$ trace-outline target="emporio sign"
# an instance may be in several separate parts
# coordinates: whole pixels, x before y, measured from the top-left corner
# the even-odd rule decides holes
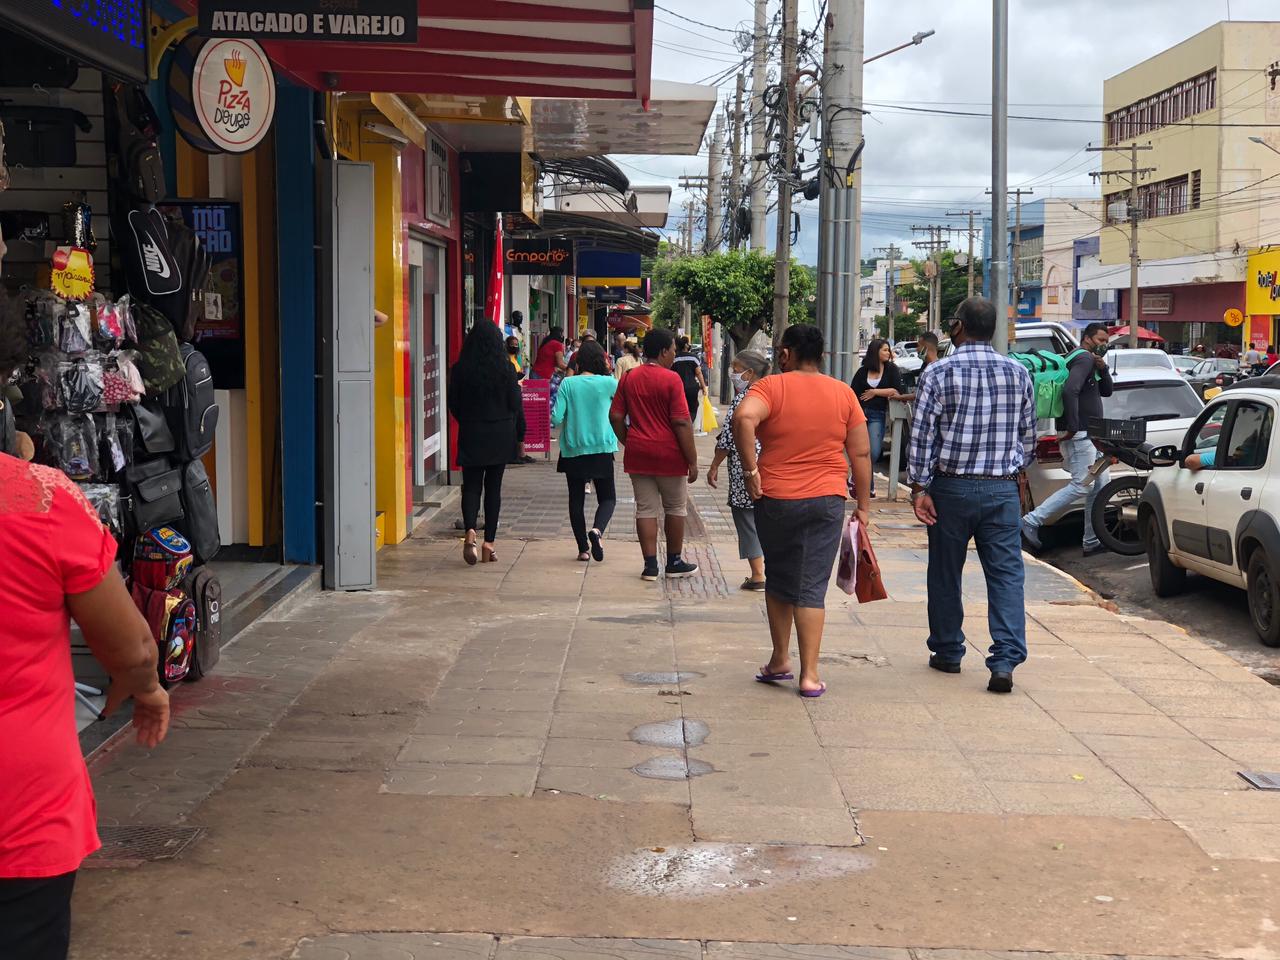
[[[510,275],[556,275],[571,276],[574,272],[574,254],[572,242],[567,240],[555,240],[506,238],[504,242],[504,263],[506,272]]]

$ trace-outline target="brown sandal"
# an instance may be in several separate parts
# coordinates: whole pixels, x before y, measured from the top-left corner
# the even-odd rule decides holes
[[[496,562],[497,560],[496,552],[494,548],[487,545],[482,545],[481,550],[481,562]]]
[[[463,551],[463,555],[465,562],[469,565],[474,565],[478,562],[477,545],[476,539],[477,535],[475,530],[468,530],[466,534]]]

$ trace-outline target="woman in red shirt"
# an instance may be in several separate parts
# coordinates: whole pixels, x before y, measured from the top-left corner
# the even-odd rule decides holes
[[[555,373],[559,372],[563,373],[567,368],[562,330],[556,326],[549,329],[547,338],[543,341],[538,350],[532,367],[532,371],[536,379],[551,380]]]
[[[75,618],[92,652],[112,676],[106,710],[134,697],[133,723],[140,744],[151,749],[165,737],[169,718],[168,697],[157,681],[157,647],[146,622],[134,605],[114,563],[116,544],[75,484],[61,472],[0,454],[0,639],[0,956],[7,960],[63,960],[69,946],[71,893],[81,861],[99,847],[94,799],[76,730],[69,621]],[[26,357],[25,329],[20,318],[0,304],[0,384]]]

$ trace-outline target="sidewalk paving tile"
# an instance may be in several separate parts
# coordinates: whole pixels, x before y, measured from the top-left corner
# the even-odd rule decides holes
[[[702,960],[702,946],[698,941],[593,939],[581,938],[504,938],[499,942],[495,960],[612,960]]]
[[[1053,719],[1074,734],[1094,733],[1156,737],[1179,737],[1185,735],[1187,728],[1162,715],[1091,713],[1083,713],[1071,711],[1058,711],[1053,714]]]
[[[307,939],[300,943],[290,960],[489,960],[495,947],[495,938],[487,935],[412,933],[356,933],[352,934],[337,934]]]
[[[447,736],[494,737],[525,737],[546,738],[552,719],[551,712],[476,712],[457,714],[435,712],[425,713],[418,718],[412,731],[414,736],[442,735]]]
[[[1139,789],[1151,787],[1194,787],[1227,790],[1244,790],[1251,788],[1238,774],[1241,765],[1225,757],[1212,761],[1138,757],[1110,757],[1106,764],[1128,783]]]
[[[543,764],[538,773],[537,790],[551,791],[630,803],[670,803],[688,807],[691,801],[687,780],[658,780],[640,776],[628,768],[617,768],[574,766],[555,766]]]
[[[1182,788],[1148,787],[1141,791],[1166,817],[1175,821],[1262,824],[1280,825],[1280,793],[1250,789],[1246,791]]]
[[[529,764],[538,763],[544,745],[543,739],[512,736],[416,735],[408,738],[397,756],[397,763]]]
[[[1189,734],[1179,738],[1168,737],[1130,736],[1087,733],[1080,736],[1081,742],[1104,760],[1110,757],[1169,758],[1212,761],[1220,757],[1217,752],[1200,740]]]
[[[1087,816],[1156,819],[1159,815],[1134,789],[1114,779],[1101,784],[1088,782],[1061,784],[1054,783],[993,781],[987,784],[1004,813],[1044,816]]]
[[[793,807],[782,804],[770,805],[737,802],[730,800],[700,801],[695,797],[691,815],[697,840],[758,844],[805,844],[819,846],[848,847],[861,845],[862,841],[852,814],[845,807]]]
[[[1179,821],[1179,825],[1211,858],[1233,860],[1254,860],[1268,862],[1280,862],[1280,824],[1238,823],[1224,823],[1218,819]]]
[[[402,763],[389,771],[381,789],[382,793],[467,797],[492,796],[532,796],[539,768],[535,765],[447,763]]]
[[[635,743],[629,740],[583,739],[553,739],[547,741],[543,761],[546,765],[561,767],[584,767],[614,769],[628,769],[652,757],[671,753],[660,748]]]
[[[913,952],[901,949],[869,947],[767,943],[735,943],[714,941],[708,943],[706,949],[706,960],[913,960]]]
[[[852,749],[830,751],[831,763],[848,805],[860,810],[890,810],[968,813],[998,813],[999,809],[994,798],[979,776],[960,754],[955,752],[893,752]]]

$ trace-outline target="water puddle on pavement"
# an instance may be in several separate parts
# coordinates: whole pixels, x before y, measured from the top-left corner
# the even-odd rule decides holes
[[[644,848],[618,858],[607,868],[606,881],[614,888],[637,895],[694,899],[719,895],[726,890],[747,890],[798,882],[834,878],[869,869],[874,863],[869,856],[842,848],[802,845],[751,845],[707,842],[667,847]]]
[[[675,685],[702,678],[706,674],[690,671],[685,672],[640,672],[621,674],[622,679],[627,682],[642,685]]]
[[[675,719],[667,721],[642,724],[631,731],[628,737],[635,743],[662,748],[679,749],[701,746],[709,735],[709,728],[704,721]]]
[[[650,779],[674,781],[681,781],[715,772],[715,768],[710,764],[700,760],[678,756],[660,756],[641,762],[630,769],[638,775]]]

